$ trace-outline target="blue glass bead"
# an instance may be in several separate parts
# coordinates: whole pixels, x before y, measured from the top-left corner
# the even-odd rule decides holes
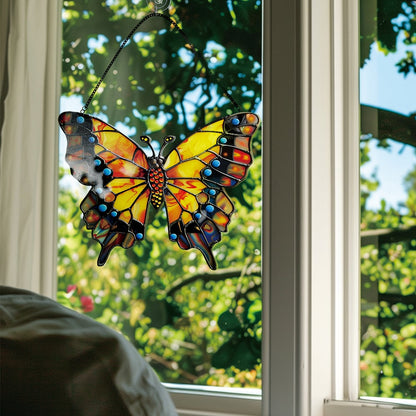
[[[239,125],[240,123],[239,119],[237,118],[233,118],[231,121],[231,123],[235,126]]]
[[[85,123],[83,122],[85,121],[84,117],[80,116],[78,116],[77,119],[76,119],[79,124]]]
[[[195,216],[196,219],[200,219],[202,215],[200,213],[196,213]]]
[[[103,188],[99,187],[95,188],[95,190],[97,194],[101,194],[103,192]]]
[[[113,211],[109,214],[113,217],[117,217],[118,214],[117,211]]]
[[[220,143],[225,144],[227,143],[227,138],[225,137],[221,137],[219,141]]]
[[[213,189],[211,189],[208,191],[210,195],[214,196],[216,193],[217,192]]]
[[[220,161],[218,159],[214,159],[211,163],[213,167],[217,168],[218,167],[220,166]]]
[[[208,205],[206,206],[206,210],[208,213],[212,213],[214,210],[214,206],[210,205]]]
[[[141,234],[140,232],[136,234],[136,238],[140,240],[143,239],[144,236],[142,232]]]
[[[95,166],[97,166],[97,167],[101,165],[102,163],[103,162],[99,159],[95,159],[94,162]]]
[[[212,170],[208,168],[203,171],[203,172],[205,176],[211,176],[212,174]]]
[[[173,240],[177,240],[177,235],[175,233],[171,233],[173,234],[170,234],[170,239]]]
[[[110,176],[112,174],[112,170],[110,168],[106,168],[103,170],[103,174],[106,176]]]
[[[89,142],[91,143],[95,143],[96,140],[94,136],[90,136],[88,139]]]
[[[101,204],[98,206],[98,210],[101,212],[105,212],[107,210],[107,206],[105,204]]]

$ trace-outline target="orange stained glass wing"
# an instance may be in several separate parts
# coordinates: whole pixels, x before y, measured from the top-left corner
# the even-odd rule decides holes
[[[117,158],[118,158],[118,156],[111,152],[103,148],[102,146],[96,145],[95,147],[95,151],[97,155],[107,163],[108,163]]]
[[[188,211],[192,213],[197,212],[199,205],[194,193],[188,192],[185,188],[180,188],[173,186],[169,182],[167,186],[168,191],[172,194],[175,199],[177,203],[183,210]]]
[[[131,219],[132,219],[132,215],[130,211],[131,210],[126,210],[122,212],[121,212],[119,216],[119,220],[120,220],[127,224],[130,223]]]
[[[200,171],[205,168],[206,164],[199,160],[195,159],[191,159],[176,165],[171,168],[166,170],[166,176],[169,178],[200,178],[201,176]]]
[[[82,202],[81,206],[88,229],[92,230],[92,237],[101,244],[102,248],[97,261],[98,265],[103,265],[107,259],[110,252],[116,246],[121,246],[125,248],[131,247],[135,240],[135,236],[130,229],[114,227],[115,219],[110,213],[104,214],[100,209],[101,203],[102,201],[95,192],[90,191]]]
[[[68,143],[66,159],[70,166],[72,175],[83,184],[93,186],[81,204],[81,208],[88,229],[92,230],[92,237],[101,244],[102,248],[97,261],[98,265],[103,265],[114,247],[119,246],[126,248],[131,247],[135,241],[144,239],[145,223],[150,192],[147,182],[147,175],[148,163],[146,155],[137,144],[103,121],[85,114],[72,112],[64,112],[59,117],[59,123],[67,138]]]
[[[118,194],[127,192],[128,191],[137,192],[137,187],[146,183],[143,179],[125,178],[115,178],[110,182],[108,186],[114,194]]]
[[[122,158],[131,160],[143,168],[147,169],[148,165],[146,157],[144,153],[136,143],[115,129],[113,127],[98,119],[91,117],[92,119],[93,132],[98,139],[98,142],[105,148]]]
[[[220,233],[211,221],[206,217],[199,223],[197,219],[201,214],[195,211],[188,211],[186,207],[188,203],[191,204],[187,207],[192,209],[198,206],[197,200],[193,194],[189,199],[185,198],[179,201],[175,195],[171,193],[172,186],[168,186],[165,192],[165,204],[168,220],[168,226],[170,239],[177,242],[180,248],[186,250],[192,248],[197,248],[203,255],[207,263],[211,269],[216,269],[216,263],[212,253],[211,246],[220,239]]]
[[[239,163],[246,164],[246,165],[251,163],[251,158],[250,154],[244,151],[238,150],[239,149],[234,149],[233,154],[233,159],[234,161]]]
[[[131,210],[133,217],[138,221],[143,224],[145,223],[148,205],[149,203],[150,192],[149,188],[146,188],[137,199],[133,205],[132,204]]]
[[[165,193],[165,204],[168,220],[170,224],[175,222],[179,220],[182,210],[181,206],[178,204],[176,200],[172,194],[167,193],[166,195]]]
[[[138,145],[120,133],[116,131],[108,131],[106,130],[102,131],[98,131],[94,130],[99,142],[104,148],[109,149],[115,154],[126,159],[132,159],[136,149]]]
[[[206,188],[206,184],[205,184],[199,179],[194,179],[190,178],[192,179],[168,179],[168,185],[170,185],[177,188],[186,190],[189,194],[197,195]]]
[[[142,168],[138,166],[134,163],[123,159],[117,158],[107,164],[108,168],[110,168],[112,172],[112,176],[115,178],[140,178],[144,179],[146,176],[146,171]]]
[[[135,186],[119,192],[116,196],[115,200],[112,207],[118,211],[123,211],[130,208],[136,201],[140,196],[147,185],[143,180],[141,183]]]
[[[223,120],[219,120],[206,126],[186,139],[175,148],[167,158],[164,167],[166,170],[178,163],[185,160],[189,159],[206,152],[209,149],[217,145],[218,136],[222,134],[223,130],[222,126],[223,124]]]
[[[242,137],[236,137],[235,140],[235,146],[244,151],[249,152],[250,150],[249,143],[250,145],[250,137],[248,136],[244,136]]]
[[[164,165],[168,177],[200,177],[206,184],[217,185],[221,187],[232,187],[238,184],[245,178],[248,168],[252,162],[252,157],[250,151],[250,140],[257,127],[259,120],[255,114],[249,113],[238,113],[210,124],[201,129],[182,142],[168,156]]]
[[[227,168],[226,173],[231,175],[236,178],[240,179],[244,177],[245,174],[247,169],[245,166],[232,163],[230,163]]]
[[[217,211],[213,216],[212,219],[215,224],[216,224],[220,231],[226,231],[228,223],[229,223],[230,219],[230,217],[225,214],[221,211]]]
[[[231,201],[228,197],[224,192],[219,192],[216,197],[215,202],[218,207],[219,208],[224,212],[229,215],[233,213],[234,207]]]
[[[229,187],[234,186],[243,180],[252,161],[250,150],[250,140],[257,127],[259,120],[256,115],[249,113],[238,113],[210,124],[189,137],[177,146],[168,156],[164,165],[167,178],[167,187],[165,191],[165,198],[170,238],[178,243],[182,249],[195,248],[199,249],[210,267],[215,270],[216,266],[212,251],[212,246],[221,240],[221,233],[226,231],[234,206],[222,187]],[[175,189],[174,182],[188,178],[198,178],[197,183],[183,183]],[[195,190],[190,186],[196,184]]]

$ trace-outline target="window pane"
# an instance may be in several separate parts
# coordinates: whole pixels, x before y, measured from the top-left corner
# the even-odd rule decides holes
[[[128,250],[116,246],[103,268],[95,265],[101,248],[85,227],[79,205],[90,188],[79,184],[71,175],[64,159],[66,139],[61,137],[59,216],[58,300],[123,333],[149,361],[163,381],[233,387],[261,387],[261,133],[258,128],[252,139],[253,163],[244,182],[227,191],[235,207],[228,229],[213,250],[218,269],[211,271],[199,250],[182,250],[168,238],[165,209],[147,211],[145,238]],[[177,1],[166,12],[179,23],[189,39],[175,31],[162,19],[151,19],[142,25],[115,62],[91,103],[87,112],[108,123],[137,142],[141,135],[150,135],[157,153],[165,136],[173,134],[178,142],[214,120],[241,111],[260,113],[261,106],[261,1],[236,2],[195,0],[191,2]],[[95,2],[85,0],[76,2],[64,1],[63,14],[62,111],[79,111],[126,35],[151,9],[140,2],[126,0]],[[203,54],[210,70],[205,69],[202,57],[191,54],[187,41]]]
[[[361,0],[361,69],[360,73],[361,121],[361,285],[362,292],[361,308],[361,394],[365,396],[416,399],[416,117],[416,61],[416,6],[415,1]]]

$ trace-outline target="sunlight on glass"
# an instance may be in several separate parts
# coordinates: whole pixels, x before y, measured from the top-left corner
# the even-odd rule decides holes
[[[412,2],[394,2],[382,0],[372,3],[361,0],[361,60],[360,83],[361,109],[361,290],[361,396],[403,399],[412,399],[409,403],[416,399],[416,116],[416,57],[416,4]]]
[[[162,381],[225,387],[261,388],[261,197],[261,132],[259,128],[252,139],[253,162],[245,181],[228,192],[236,209],[220,242],[212,248],[219,268],[213,272],[207,265],[199,250],[182,250],[168,237],[166,212],[162,209],[149,211],[145,238],[128,250],[116,246],[103,268],[96,265],[101,246],[91,238],[91,230],[86,230],[79,205],[89,188],[81,185],[72,177],[65,159],[66,137],[60,136],[60,185],[58,219],[58,298],[61,303],[93,318],[122,333],[152,365]],[[136,34],[117,59],[91,103],[88,112],[108,123],[137,143],[144,134],[151,136],[154,149],[157,153],[165,136],[174,135],[179,142],[201,127],[225,116],[240,111],[224,92],[229,93],[242,109],[261,114],[261,3],[255,0],[232,5],[234,27],[229,26],[230,9],[226,1],[190,2],[186,6],[186,16],[204,16],[204,22],[210,23],[212,6],[219,10],[202,39],[199,19],[187,19],[183,29],[208,62],[210,72],[184,46],[183,38],[160,22],[149,21],[144,31]],[[63,2],[63,43],[61,111],[80,111],[104,70],[130,29],[151,10],[144,2],[117,1],[89,3],[95,13],[83,14],[84,2]],[[183,10],[178,2],[176,9],[171,8],[170,13],[176,21],[181,22]],[[65,37],[74,33],[83,33],[75,39]],[[144,152],[150,157],[151,149],[145,147]],[[107,25],[102,25],[103,18],[110,20]],[[127,33],[118,33],[121,27]]]

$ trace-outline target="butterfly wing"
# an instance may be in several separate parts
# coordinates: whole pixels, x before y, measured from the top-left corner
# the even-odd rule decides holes
[[[259,122],[258,116],[251,113],[237,113],[208,125],[192,135],[176,147],[168,156],[164,164],[167,180],[164,192],[170,238],[178,243],[182,249],[196,248],[200,250],[211,269],[216,269],[216,264],[212,251],[213,245],[221,240],[221,233],[226,231],[234,206],[223,188],[235,186],[245,178],[252,159],[250,142]]]
[[[67,146],[66,159],[70,167],[72,175],[83,185],[88,185],[92,187],[81,204],[84,220],[88,229],[92,230],[92,237],[101,244],[102,248],[97,261],[99,267],[105,263],[112,249],[117,246],[128,248],[132,246],[136,240],[140,240],[144,237],[146,216],[149,202],[150,190],[147,183],[148,160],[145,154],[138,145],[111,126],[99,119],[85,114],[73,112],[65,112],[59,115],[58,121],[67,139]]]

